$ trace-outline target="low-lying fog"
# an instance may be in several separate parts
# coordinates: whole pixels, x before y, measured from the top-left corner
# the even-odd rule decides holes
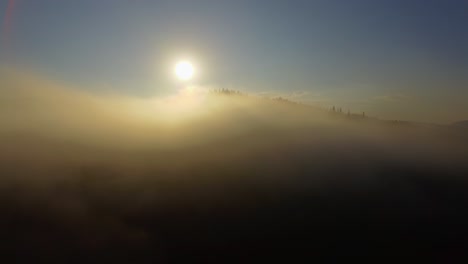
[[[370,244],[370,241],[404,238],[405,232],[418,232],[399,246],[416,244],[423,250],[444,243],[468,230],[464,225],[468,169],[468,133],[463,128],[379,120],[358,115],[349,116],[314,107],[243,95],[225,95],[192,88],[161,98],[140,98],[111,94],[94,94],[34,75],[3,70],[0,82],[0,189],[2,196],[0,207],[5,252],[14,256],[64,259],[72,255],[79,255],[85,259],[91,254],[114,257],[121,262],[127,259],[116,257],[128,251],[138,259],[171,261],[209,252],[227,256],[232,248],[236,248],[235,255],[246,255],[279,248],[317,248],[346,245],[348,249]]]

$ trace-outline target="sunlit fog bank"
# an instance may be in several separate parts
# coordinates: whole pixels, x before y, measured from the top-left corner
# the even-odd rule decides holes
[[[240,95],[233,97],[217,95],[202,87],[190,86],[176,90],[170,96],[141,98],[115,94],[91,93],[80,90],[70,85],[48,80],[36,75],[5,71],[2,76],[1,118],[2,122],[1,129],[3,133],[30,133],[58,139],[65,139],[118,146],[140,147],[149,144],[172,144],[177,145],[200,141],[208,141],[243,133],[256,128],[272,126],[278,128],[309,121],[313,118],[314,122],[325,121],[323,113],[314,110],[291,107],[255,97]]]
[[[315,147],[330,145],[330,149],[345,153],[359,152],[354,145],[373,147],[380,151],[396,151],[391,156],[396,159],[414,152],[422,156],[428,155],[437,156],[439,151],[450,151],[440,160],[446,160],[453,156],[458,159],[463,148],[459,143],[467,141],[462,137],[462,130],[433,125],[423,125],[374,119],[361,114],[333,112],[329,110],[282,100],[273,100],[239,93],[227,94],[200,87],[188,85],[167,96],[142,98],[118,94],[85,92],[77,87],[32,74],[3,69],[1,78],[0,117],[1,122],[0,129],[2,143],[14,149],[28,148],[40,146],[44,155],[54,153],[54,147],[90,149],[130,151],[157,151],[201,148],[199,153],[189,159],[196,159],[207,154],[210,150],[222,155],[236,152],[240,155],[261,151],[281,152],[282,148],[290,148],[296,144],[310,147],[309,151],[316,151]],[[43,155],[36,152],[27,155]],[[397,148],[408,148],[405,152]]]

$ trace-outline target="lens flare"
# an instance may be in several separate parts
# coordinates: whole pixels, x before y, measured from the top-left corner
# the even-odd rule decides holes
[[[8,3],[4,18],[2,31],[2,41],[4,45],[4,47],[8,46],[11,28],[13,13],[15,6],[15,4],[16,0],[9,0]]]

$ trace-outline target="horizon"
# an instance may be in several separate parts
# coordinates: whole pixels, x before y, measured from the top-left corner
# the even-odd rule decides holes
[[[110,93],[133,97],[162,97],[177,94],[181,88],[181,83],[173,78],[172,69],[176,61],[187,58],[196,65],[197,77],[189,84],[208,89],[228,88],[271,97],[281,97],[325,108],[335,105],[384,119],[446,124],[468,119],[468,109],[465,102],[468,97],[468,34],[463,26],[468,23],[466,1],[406,1],[376,2],[367,0],[345,1],[291,1],[287,3],[279,1],[145,1],[81,1],[73,3],[51,0],[38,1],[22,0],[9,0],[0,3],[2,15],[2,45],[0,49],[0,65],[39,75],[52,81],[64,82],[75,89],[86,90],[92,93]]]

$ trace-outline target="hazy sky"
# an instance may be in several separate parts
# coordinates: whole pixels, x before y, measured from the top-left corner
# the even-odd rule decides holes
[[[256,93],[287,95],[296,100],[312,102],[326,106],[333,104],[387,118],[445,122],[468,118],[468,22],[468,1],[464,0],[325,0],[309,1],[237,0],[233,1],[157,0],[1,0],[2,22],[1,62],[37,70],[53,78],[70,82],[86,89],[115,91],[140,96],[170,93],[178,87],[171,74],[173,64],[180,58],[188,57],[198,66],[200,74],[196,84],[212,87],[230,87]]]

